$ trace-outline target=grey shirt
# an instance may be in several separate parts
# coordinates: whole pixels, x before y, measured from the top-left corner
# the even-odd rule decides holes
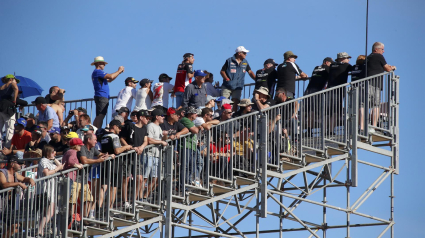
[[[186,107],[192,106],[196,108],[200,107],[204,107],[206,103],[206,99],[207,93],[206,89],[205,84],[203,84],[201,89],[198,85],[197,86],[196,81],[186,86],[183,98],[183,102],[182,104],[183,108],[188,108]]]
[[[160,126],[155,124],[156,123],[149,123],[147,126],[148,137],[157,140],[162,140],[163,134],[162,130]],[[160,156],[160,154],[159,149],[160,145],[156,145],[149,150],[148,153],[149,156],[153,156],[159,158]]]

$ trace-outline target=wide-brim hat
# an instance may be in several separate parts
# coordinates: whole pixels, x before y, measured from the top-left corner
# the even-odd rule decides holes
[[[264,95],[268,95],[266,96],[270,97],[269,92],[269,90],[265,87],[260,87],[259,89],[255,89],[254,92],[258,92]]]
[[[254,102],[253,104],[249,98],[246,99],[242,99],[238,105],[238,106],[245,107],[249,106],[254,104]]]
[[[108,64],[104,59],[102,56],[99,56],[94,58],[94,62],[91,63],[91,65],[95,65],[95,63],[104,62],[102,63]]]

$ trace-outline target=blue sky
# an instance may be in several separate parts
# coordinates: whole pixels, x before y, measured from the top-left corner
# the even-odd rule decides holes
[[[14,73],[34,79],[47,91],[50,86],[57,85],[66,89],[66,100],[93,97],[93,89],[90,78],[93,68],[90,64],[95,56],[102,55],[109,63],[104,71],[115,72],[121,64],[127,69],[111,85],[111,95],[116,95],[124,85],[123,80],[130,75],[139,80],[146,77],[156,80],[161,73],[166,73],[174,77],[177,65],[185,52],[195,53],[194,69],[206,69],[216,74],[215,80],[220,80],[219,71],[226,58],[230,57],[237,46],[242,45],[251,51],[247,58],[253,69],[260,69],[266,58],[273,58],[279,63],[283,61],[283,53],[289,49],[299,56],[297,63],[308,75],[327,56],[335,58],[337,53],[345,51],[354,57],[365,53],[365,18],[366,0],[355,0],[251,1],[41,1],[20,1],[2,0],[0,4],[0,25],[3,35],[0,39],[0,75]],[[396,236],[417,237],[424,234],[420,227],[425,220],[424,193],[419,178],[421,169],[425,167],[423,156],[419,153],[423,140],[420,121],[425,116],[418,96],[425,87],[420,70],[421,58],[424,51],[424,29],[425,17],[422,12],[425,7],[425,1],[370,0],[369,51],[374,41],[382,41],[385,45],[387,63],[397,66],[397,73],[401,79],[400,129],[401,137],[400,150],[401,167],[400,175],[396,176],[395,199]],[[377,216],[388,218],[388,214],[377,211]],[[365,234],[361,231],[354,233],[367,237],[368,227]],[[378,227],[376,231],[380,232],[384,227]],[[366,207],[373,210],[374,204]],[[306,233],[293,233],[300,234],[304,238]],[[300,216],[308,214],[301,211]],[[247,76],[247,83],[252,81]],[[376,157],[365,157],[372,160]]]

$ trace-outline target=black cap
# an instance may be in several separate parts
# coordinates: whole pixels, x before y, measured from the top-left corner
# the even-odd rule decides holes
[[[33,130],[33,134],[34,133],[41,135],[42,133],[41,129],[39,128],[37,128]]]
[[[22,164],[26,163],[24,161],[19,159],[18,156],[14,155],[11,155],[7,156],[8,163],[15,162],[17,162],[18,164]]]
[[[46,99],[43,97],[37,97],[32,103],[36,105],[39,104],[47,104]]]
[[[130,116],[134,116],[137,115],[138,111],[132,111],[130,114]]]
[[[147,110],[141,110],[137,112],[137,117],[143,116],[146,117],[150,117],[151,116]]]
[[[126,85],[128,82],[138,83],[139,81],[136,80],[132,77],[127,77],[125,80]]]
[[[173,78],[164,73],[163,73],[159,75],[159,80],[164,79],[171,79]]]
[[[329,62],[334,63],[333,59],[331,57],[327,57],[322,61],[325,62]]]
[[[184,59],[189,58],[192,56],[194,56],[194,54],[190,53],[185,53],[183,56]]]
[[[143,87],[147,84],[150,83],[152,83],[154,81],[147,78],[145,78],[140,81],[140,86]]]
[[[124,112],[129,113],[130,113],[129,109],[126,107],[122,107],[118,110],[116,111],[120,114]]]
[[[109,128],[111,128],[115,125],[119,127],[120,129],[122,126],[122,125],[120,121],[118,120],[112,120],[109,124]]]
[[[151,114],[152,117],[159,116],[163,116],[166,114],[162,111],[164,110],[158,109],[156,109],[152,111]]]
[[[264,66],[265,65],[270,63],[275,65],[275,66],[279,65],[274,61],[275,60],[270,58],[268,59],[264,62]]]
[[[67,126],[62,126],[64,127],[60,127],[60,130],[61,132],[66,130],[70,131],[71,129]]]
[[[82,113],[87,114],[87,110],[84,108],[80,107],[79,106],[76,110],[80,112],[84,112]]]
[[[28,113],[22,116],[22,117],[26,119],[27,120],[29,118],[35,119],[34,114],[32,113]]]
[[[176,114],[180,115],[181,113],[185,113],[185,109],[183,108],[179,108],[181,109],[176,110]]]

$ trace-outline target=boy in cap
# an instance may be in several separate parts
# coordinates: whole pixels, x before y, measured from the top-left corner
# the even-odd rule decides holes
[[[30,142],[32,137],[31,133],[25,130],[26,122],[24,118],[19,118],[21,119],[18,119],[15,125],[15,132],[12,138],[11,142],[11,146],[8,148],[4,147],[2,151],[4,155],[23,153],[25,149],[25,145]]]
[[[163,107],[168,109],[169,93],[173,92],[174,88],[174,86],[173,85],[169,83],[172,78],[167,75],[167,74],[164,73],[159,76],[159,83],[156,83],[153,88],[153,96],[152,107],[159,106],[163,106]]]
[[[185,53],[183,56],[183,60],[181,64],[178,65],[176,76],[176,80],[174,88],[174,90],[176,98],[176,108],[180,107],[183,101],[183,95],[187,86],[188,85],[192,83],[192,78],[194,77],[193,64],[195,59],[194,58],[194,54],[190,53]]]
[[[302,78],[306,78],[308,77],[299,67],[295,62],[298,56],[294,55],[292,51],[288,51],[284,53],[284,62],[278,66],[277,71],[277,88],[284,87],[287,91],[287,96],[290,98],[295,98],[295,83],[296,79]]]
[[[136,99],[136,88],[138,82],[140,82],[136,80],[132,77],[129,77],[125,79],[125,88],[124,88],[119,92],[117,97],[117,101],[115,105],[114,111],[118,111],[120,108],[125,107],[131,110],[133,100]]]

